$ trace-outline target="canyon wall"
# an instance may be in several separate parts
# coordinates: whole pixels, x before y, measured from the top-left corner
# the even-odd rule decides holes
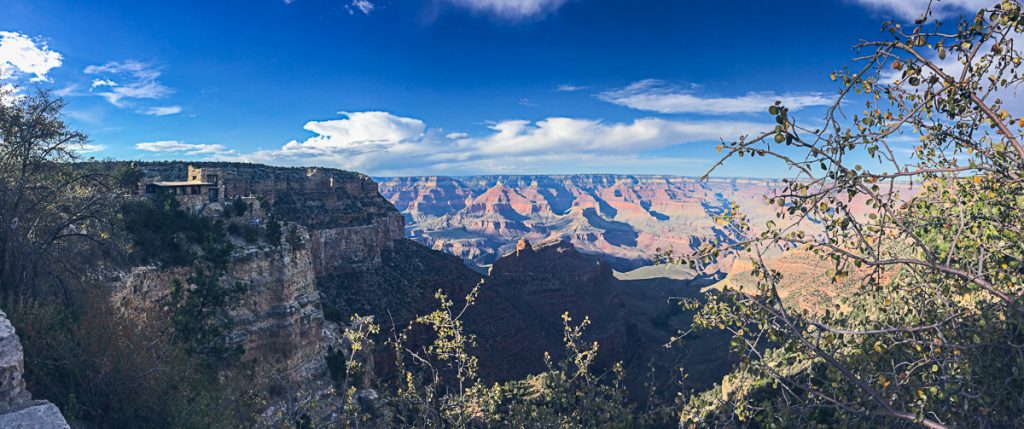
[[[279,247],[253,246],[239,249],[228,264],[224,275],[219,279],[222,285],[240,285],[244,291],[230,306],[232,326],[227,334],[227,345],[242,349],[242,361],[255,365],[259,373],[273,375],[273,382],[291,388],[281,390],[281,394],[301,395],[300,404],[317,400],[330,402],[332,385],[326,360],[329,344],[324,333],[325,325],[310,249],[305,243],[309,238],[304,228],[299,227],[297,245],[284,240]],[[187,281],[193,273],[192,267],[161,268],[148,266],[133,268],[114,291],[113,301],[127,316],[139,323],[167,323],[173,283],[177,282],[187,288],[193,288]],[[271,397],[266,416],[273,416],[285,404],[297,398]],[[263,379],[259,382],[270,383],[271,379]]]
[[[169,181],[187,181],[187,172],[190,165],[218,176],[224,193],[222,200],[251,196],[260,200],[265,209],[284,221],[294,222],[308,228],[314,266],[318,276],[378,269],[381,265],[381,252],[392,248],[395,241],[403,238],[404,221],[402,216],[378,191],[378,185],[366,175],[328,168],[271,167],[257,164],[235,163],[198,163],[162,162],[138,164],[144,173],[144,181],[164,180]]]
[[[380,178],[380,191],[406,218],[406,235],[430,247],[459,256],[471,264],[483,266],[490,264],[512,249],[519,238],[540,241],[555,238],[569,240],[579,251],[602,255],[619,271],[651,264],[660,249],[684,253],[691,251],[697,239],[722,235],[721,226],[715,224],[713,217],[728,209],[734,202],[759,225],[774,216],[774,209],[762,199],[778,185],[775,181],[754,179],[713,179],[706,181],[673,176],[609,175],[509,176]]]
[[[329,418],[332,402],[336,400],[327,363],[328,353],[344,346],[339,344],[338,325],[325,320],[322,296],[378,296],[381,291],[361,289],[359,295],[336,290],[348,284],[337,280],[381,275],[403,240],[404,219],[377,191],[377,184],[362,174],[323,168],[284,168],[234,163],[137,163],[144,174],[143,182],[160,181],[186,181],[189,165],[215,175],[222,193],[219,202],[207,203],[195,212],[218,217],[228,202],[240,196],[259,203],[245,218],[227,221],[264,225],[272,218],[282,222],[285,238],[279,243],[248,243],[237,239],[220,284],[240,284],[245,292],[229,306],[233,324],[227,337],[230,346],[239,346],[243,351],[242,360],[255,365],[258,373],[277,380],[263,379],[257,381],[281,383],[285,389],[277,389],[264,416],[269,419],[288,404],[316,404],[324,411],[316,418]],[[116,286],[113,300],[128,316],[142,323],[165,323],[174,280],[186,285],[194,267],[141,266],[132,268]],[[338,315],[343,303],[334,302],[328,306]]]

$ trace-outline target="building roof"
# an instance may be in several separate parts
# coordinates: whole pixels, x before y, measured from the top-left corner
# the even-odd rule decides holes
[[[178,181],[160,181],[156,182],[151,183],[156,186],[169,187],[192,186],[214,186],[215,184],[207,182]]]

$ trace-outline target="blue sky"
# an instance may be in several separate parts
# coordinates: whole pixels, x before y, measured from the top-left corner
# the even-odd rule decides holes
[[[772,118],[764,112],[773,99],[785,100],[805,123],[813,123],[835,92],[827,74],[848,62],[857,39],[879,37],[882,20],[913,18],[928,0],[647,1],[577,0],[263,0],[219,2],[0,0],[0,84],[52,89],[67,100],[66,118],[91,136],[87,156],[123,159],[225,159],[284,165],[317,165],[350,169],[374,175],[471,174],[636,173],[699,175],[715,160],[717,140],[769,128]],[[787,175],[781,167],[760,160],[729,163],[718,175],[771,177]],[[985,0],[945,0],[940,5],[945,15],[986,6]]]

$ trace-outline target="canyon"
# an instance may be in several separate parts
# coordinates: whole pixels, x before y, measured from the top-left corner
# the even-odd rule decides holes
[[[249,384],[263,395],[258,424],[270,428],[301,417],[316,423],[334,421],[346,405],[338,390],[337,359],[355,356],[345,329],[371,319],[381,327],[381,344],[438,307],[438,292],[462,306],[475,287],[480,293],[461,315],[466,331],[477,339],[470,352],[479,359],[479,378],[486,384],[526,379],[547,370],[548,359],[565,358],[563,314],[574,324],[591,321],[582,339],[599,343],[594,370],[605,374],[621,363],[629,393],[642,403],[653,392],[665,399],[681,393],[684,369],[687,389],[709,388],[733,367],[726,335],[710,333],[691,336],[684,344],[665,345],[691,325],[693,314],[680,305],[680,300],[702,300],[707,292],[731,281],[744,281],[748,269],[741,265],[698,271],[651,264],[660,250],[689,253],[700,240],[727,235],[714,217],[738,205],[757,225],[773,217],[776,209],[763,200],[776,184],[770,181],[747,179],[699,180],[664,176],[495,176],[457,179],[441,177],[373,179],[362,174],[325,168],[289,168],[237,163],[130,163],[140,174],[138,189],[125,196],[130,204],[142,204],[202,230],[208,236],[192,238],[185,253],[198,259],[174,262],[158,252],[147,258],[143,249],[155,244],[135,236],[133,256],[110,276],[110,302],[131,325],[164,327],[185,307],[182,300],[209,286],[202,275],[213,274],[217,284],[239,292],[227,296],[223,344],[237,352]],[[393,349],[381,346],[359,357],[366,370],[350,385],[356,397],[374,397],[379,386],[401,383]],[[433,340],[429,331],[411,330],[405,346],[420,349]],[[192,190],[165,194],[146,192],[154,184]],[[179,242],[191,234],[186,228],[157,239]],[[221,240],[229,251],[222,255],[210,243]],[[137,232],[145,233],[168,226],[157,222]],[[198,187],[217,194],[208,199]],[[827,299],[807,300],[812,307]]]
[[[601,344],[596,363],[603,371],[620,361],[632,376],[626,381],[632,392],[645,396],[644,376],[658,375],[660,393],[675,394],[680,355],[685,355],[689,386],[709,386],[730,368],[726,339],[712,334],[687,343],[683,350],[663,348],[669,337],[689,325],[690,315],[672,300],[701,297],[700,288],[717,280],[694,272],[667,279],[662,269],[624,277],[616,270],[648,263],[650,246],[689,246],[688,231],[715,232],[709,215],[728,206],[727,196],[757,200],[766,185],[757,182],[731,181],[705,186],[691,180],[599,177],[562,178],[541,188],[537,179],[521,190],[501,181],[470,200],[471,192],[441,178],[448,185],[389,201],[383,195],[396,195],[394,182],[377,183],[362,174],[322,168],[286,168],[227,163],[199,163],[204,175],[216,175],[221,201],[182,207],[198,215],[240,227],[280,221],[286,237],[278,242],[231,237],[233,248],[218,279],[220,283],[242,285],[244,292],[231,302],[227,344],[242,350],[241,359],[256,368],[256,385],[276,385],[260,420],[270,427],[299,407],[315,421],[328,421],[340,410],[328,362],[333,354],[350,352],[341,331],[354,315],[371,316],[388,333],[437,308],[436,291],[460,302],[479,284],[479,298],[464,313],[466,330],[479,339],[472,353],[480,358],[480,377],[488,383],[519,379],[545,370],[545,353],[557,359],[563,355],[563,313],[578,322],[587,317],[593,322],[584,338]],[[125,316],[139,323],[163,323],[173,306],[176,283],[192,292],[195,267],[152,263],[127,267],[116,279],[112,299]],[[476,219],[465,229],[488,233],[473,243],[492,243],[493,247],[464,247],[466,253],[451,252],[458,240],[424,246],[419,234],[418,220],[451,224],[456,219]],[[189,180],[192,167],[182,163],[139,163],[143,183]],[[384,348],[371,355],[372,377],[365,377],[355,386],[360,392],[373,390],[374,384],[394,381],[393,353]],[[443,195],[466,195],[465,214],[447,212],[453,203]],[[228,206],[238,198],[250,207],[242,217],[227,217]],[[408,340],[415,345],[430,341],[429,335],[415,335]],[[465,263],[464,259],[487,264],[487,269]],[[685,225],[683,232],[669,232],[677,225]],[[573,234],[559,235],[567,227]]]
[[[690,252],[702,238],[719,237],[724,233],[713,217],[729,209],[734,202],[757,226],[774,217],[775,209],[763,200],[779,184],[773,180],[751,179],[711,179],[704,181],[687,177],[635,175],[554,175],[550,176],[502,176],[378,178],[381,193],[405,216],[407,236],[431,248],[458,256],[472,266],[486,267],[513,249],[517,240],[523,238],[532,241],[564,238],[582,252],[603,256],[617,271],[627,271],[652,264],[660,251],[671,250],[679,255]]]

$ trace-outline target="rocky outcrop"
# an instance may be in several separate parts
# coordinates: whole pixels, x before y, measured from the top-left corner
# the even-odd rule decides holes
[[[199,163],[205,174],[218,174],[225,198],[250,197],[300,235],[300,240],[284,239],[279,246],[243,245],[232,255],[222,281],[245,284],[245,293],[233,306],[229,340],[243,349],[243,359],[290,386],[300,398],[272,398],[266,415],[278,414],[284,403],[328,404],[316,418],[329,418],[332,396],[327,357],[331,349],[344,352],[345,346],[337,331],[352,315],[373,316],[384,329],[404,327],[417,316],[437,308],[436,290],[459,302],[483,279],[478,301],[465,314],[465,327],[477,336],[481,374],[487,382],[516,379],[545,370],[545,352],[557,360],[564,351],[562,314],[569,313],[575,325],[588,316],[592,321],[584,340],[599,342],[598,371],[622,360],[636,378],[633,388],[641,389],[640,376],[651,374],[647,365],[656,365],[668,381],[678,367],[677,354],[662,351],[666,339],[688,325],[687,315],[667,300],[671,296],[694,296],[695,287],[690,280],[667,283],[617,279],[612,267],[647,262],[653,243],[690,244],[689,230],[715,231],[710,217],[728,203],[716,187],[731,187],[733,194],[759,198],[764,184],[722,183],[709,185],[678,178],[592,176],[395,179],[379,187],[402,210],[402,214],[377,192],[377,185],[364,175],[329,169],[281,168],[245,164]],[[144,321],[161,323],[173,279],[187,280],[190,268],[136,267],[121,283],[115,296],[122,308]],[[727,341],[709,337],[691,342],[695,384],[720,372]],[[179,163],[142,164],[148,179],[181,180],[187,165]],[[393,375],[393,354],[382,346],[371,367],[378,377]],[[486,276],[454,257],[402,237],[409,232],[418,242],[491,266]],[[429,337],[411,334],[410,342],[429,341]],[[682,221],[692,229],[670,233]],[[369,380],[361,380],[358,387],[370,386]]]
[[[548,352],[556,360],[564,355],[562,314],[568,313],[574,326],[589,318],[591,323],[584,336],[585,342],[596,341],[599,345],[595,370],[609,370],[614,363],[622,362],[627,371],[629,388],[643,397],[645,378],[655,374],[671,395],[678,386],[670,382],[676,377],[680,366],[688,370],[688,386],[709,386],[729,369],[728,337],[715,334],[692,338],[682,350],[663,347],[669,338],[690,327],[692,313],[683,310],[674,299],[684,298],[701,299],[700,288],[712,283],[714,279],[695,278],[689,273],[676,279],[665,278],[665,268],[633,278],[618,277],[603,257],[581,253],[568,240],[550,240],[534,244],[520,239],[513,250],[494,263],[482,286],[476,304],[467,311],[465,325],[477,338],[481,373],[487,381],[518,379],[545,370],[544,355]]]
[[[242,360],[256,366],[259,373],[272,374],[275,382],[291,389],[279,389],[283,394],[301,390],[300,404],[320,400],[322,405],[330,401],[332,384],[326,361],[328,343],[324,338],[324,319],[309,247],[305,243],[310,239],[304,227],[295,225],[298,240],[285,240],[279,247],[255,246],[241,249],[233,256],[220,280],[221,284],[240,284],[245,292],[231,307],[233,326],[227,335],[228,345],[242,347]],[[173,281],[185,284],[192,273],[191,267],[167,268],[136,267],[121,283],[114,293],[115,304],[141,323],[159,323],[167,313]],[[272,397],[266,416],[276,415],[277,408],[296,398]],[[153,317],[159,320],[146,320]]]
[[[404,219],[395,211],[373,220],[367,225],[312,230],[310,234],[310,245],[312,249],[314,268],[318,277],[359,272],[366,272],[380,269],[383,263],[382,254],[394,248],[395,242],[403,239]]]
[[[227,335],[229,343],[241,347],[244,359],[266,377],[258,381],[284,384],[273,391],[298,397],[273,397],[265,416],[278,415],[285,404],[315,404],[326,413],[315,417],[328,418],[334,398],[327,358],[329,351],[340,349],[337,330],[354,313],[385,315],[388,309],[399,320],[427,307],[436,287],[463,288],[480,278],[454,258],[426,249],[403,238],[404,217],[377,192],[377,184],[364,175],[339,170],[316,168],[284,168],[235,163],[193,163],[208,178],[215,175],[223,199],[245,198],[259,203],[260,212],[284,222],[285,238],[280,245],[235,243],[240,246],[230,258],[221,284],[239,283],[245,286],[245,294],[230,306],[233,325]],[[114,297],[119,306],[140,322],[160,322],[167,309],[172,281],[189,279],[192,268],[135,267],[120,283]],[[173,163],[140,163],[147,180],[188,180],[189,165]],[[231,221],[265,225],[267,220],[250,210],[246,219]],[[217,210],[201,210],[206,215],[216,215]],[[326,323],[325,308],[334,323]]]
[[[185,180],[189,165],[217,175],[222,186],[225,199],[252,196],[260,200],[265,210],[282,220],[305,226],[309,232],[314,266],[318,276],[364,271],[380,268],[382,252],[391,249],[395,241],[403,238],[404,218],[378,191],[378,185],[367,176],[358,173],[326,168],[291,168],[239,163],[191,163],[166,162],[140,164],[147,180]]]
[[[43,400],[32,400],[31,395],[26,389],[23,377],[24,373],[24,359],[22,346],[13,326],[7,318],[6,314],[0,311],[0,428],[21,429],[60,429],[69,427],[59,409],[51,403]]]
[[[546,352],[557,358],[563,350],[563,313],[569,313],[576,323],[589,316],[593,322],[586,338],[601,342],[600,364],[608,364],[621,355],[621,348],[628,340],[628,326],[611,267],[599,257],[581,254],[567,241],[555,240],[532,245],[526,239],[517,243],[517,249],[496,261],[485,280],[476,305],[467,312],[467,326],[477,334],[480,342],[481,362],[490,362],[482,368],[486,374],[497,379],[517,378],[544,370],[543,356]]]

